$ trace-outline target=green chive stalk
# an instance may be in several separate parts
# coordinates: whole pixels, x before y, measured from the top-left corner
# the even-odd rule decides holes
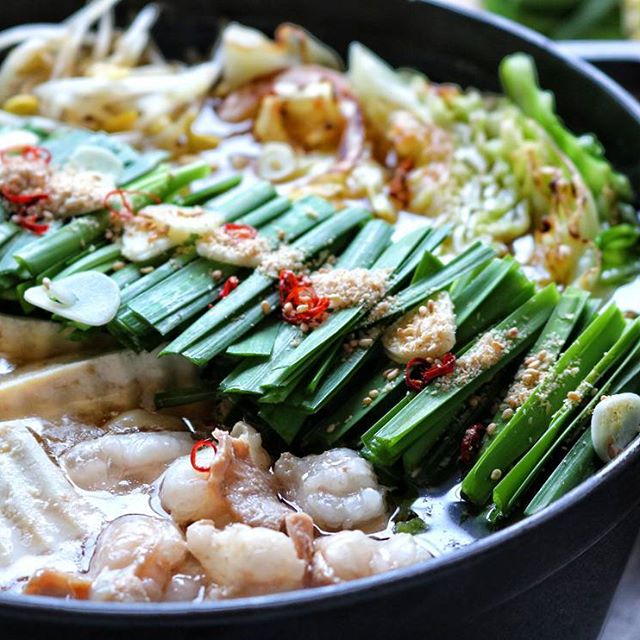
[[[456,380],[456,371],[445,378],[446,382],[436,381],[414,396],[402,410],[390,417],[386,416],[376,423],[362,438],[374,463],[386,466],[394,463],[417,440],[428,438],[427,444],[434,444],[445,430],[452,415],[465,400],[518,356],[530,345],[547,320],[558,300],[558,294],[555,286],[551,285],[542,290],[489,332],[481,337],[467,349],[462,357],[470,359],[477,353],[481,360],[487,340],[509,335],[501,349],[499,358],[487,365],[471,365],[461,381]],[[517,332],[508,333],[514,327]]]
[[[488,499],[497,481],[543,434],[553,414],[560,408],[568,393],[574,390],[596,364],[604,352],[613,346],[624,330],[625,324],[624,317],[618,308],[612,305],[600,314],[571,345],[560,358],[540,385],[536,387],[525,403],[518,409],[480,457],[463,481],[462,490],[467,499],[477,504],[484,504]]]
[[[525,516],[532,515],[548,506],[595,473],[602,464],[594,450],[592,444],[590,425],[591,416],[595,407],[603,395],[627,392],[640,393],[640,344],[639,342],[611,379],[605,384],[582,412],[569,426],[548,452],[549,456],[557,450],[560,445],[584,430],[581,436],[540,488],[524,511]]]

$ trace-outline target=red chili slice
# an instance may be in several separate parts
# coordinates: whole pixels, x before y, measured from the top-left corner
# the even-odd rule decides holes
[[[452,353],[448,353],[440,358],[440,363],[431,365],[426,359],[420,357],[414,358],[407,363],[405,370],[405,381],[408,388],[413,391],[420,391],[435,378],[452,373],[455,369],[456,358]]]
[[[210,440],[207,439],[198,441],[194,444],[191,450],[190,457],[190,461],[192,466],[194,470],[205,473],[210,471],[210,467],[203,467],[197,464],[197,452],[205,448],[209,447],[213,449],[215,454],[217,451],[217,446]]]
[[[32,232],[38,235],[42,235],[48,231],[50,225],[43,223],[38,223],[36,215],[25,216],[17,216],[15,219],[17,224],[23,228]]]
[[[28,145],[23,147],[17,147],[3,150],[0,154],[0,161],[4,162],[9,157],[13,155],[15,156],[19,154],[23,158],[28,160],[39,161],[49,164],[52,158],[51,152],[43,147]]]
[[[31,193],[15,193],[10,191],[7,187],[3,186],[1,190],[3,197],[13,204],[28,207],[40,201],[48,198],[48,194],[39,192]]]
[[[234,238],[239,239],[248,239],[255,238],[257,234],[257,229],[247,224],[226,223],[222,227],[226,234]]]
[[[461,442],[460,453],[460,461],[465,465],[469,465],[474,459],[480,449],[483,437],[486,431],[486,426],[480,422],[472,425],[466,430]]]
[[[220,299],[227,297],[232,291],[236,289],[239,284],[239,279],[235,276],[230,276],[226,281],[219,295]]]
[[[112,218],[121,220],[130,218],[134,216],[135,212],[131,203],[127,198],[136,195],[144,196],[157,204],[162,202],[161,198],[154,194],[142,191],[122,189],[114,189],[106,194],[103,200],[103,207],[111,214]],[[121,207],[117,208],[110,202],[114,198],[119,198]]]
[[[52,157],[51,152],[47,149],[43,147],[37,146],[27,146],[22,149],[21,153],[22,157],[29,160],[40,161],[44,162],[46,164],[50,164]]]
[[[323,316],[330,306],[330,299],[318,296],[307,276],[296,276],[291,270],[284,270],[280,272],[279,285],[280,302],[283,309],[283,319],[292,324],[310,324],[318,322]],[[291,304],[291,311],[285,310],[287,304]],[[298,310],[301,305],[307,306],[305,310]]]

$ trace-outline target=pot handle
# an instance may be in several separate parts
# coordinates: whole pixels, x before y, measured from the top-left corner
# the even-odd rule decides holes
[[[640,42],[636,41],[612,40],[607,41],[587,40],[574,40],[572,41],[561,41],[556,44],[564,54],[584,59],[602,70],[640,99]]]

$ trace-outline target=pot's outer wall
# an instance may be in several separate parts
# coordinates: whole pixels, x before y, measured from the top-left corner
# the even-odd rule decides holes
[[[564,579],[567,592],[576,592],[563,618],[578,635],[570,636],[582,640],[596,633],[631,544],[636,516],[622,523],[640,499],[640,448],[637,444],[607,470],[540,515],[527,520],[463,550],[433,561],[427,566],[367,580],[364,587],[352,583],[339,587],[203,605],[116,606],[0,596],[0,612],[7,617],[110,626],[206,625],[208,629],[234,626],[233,638],[243,637],[238,628],[261,622],[251,633],[266,637],[274,630],[284,639],[308,629],[308,638],[321,637],[321,630],[363,628],[366,620],[380,621],[370,629],[414,632],[418,621],[424,634],[458,624],[457,637],[485,637],[484,633],[465,635],[470,619],[479,630],[509,612],[527,622],[532,633],[520,637],[545,638],[543,616],[550,622]],[[280,21],[297,21],[344,53],[349,42],[357,38],[395,65],[419,67],[434,79],[475,85],[483,89],[497,89],[497,66],[502,56],[518,50],[534,54],[544,86],[556,92],[559,111],[576,130],[596,132],[616,165],[629,174],[640,191],[640,107],[622,91],[589,66],[557,56],[546,40],[496,18],[481,19],[434,4],[401,0],[342,0],[334,3],[317,1],[301,3],[296,0],[183,0],[167,4],[163,20],[156,31],[161,44],[177,56],[190,44],[204,49],[216,35],[219,15],[271,31]],[[27,0],[0,8],[2,26],[27,21],[59,20],[79,4],[65,0],[47,3]],[[526,607],[527,599],[516,596],[551,578],[548,611]],[[585,579],[593,586],[585,603],[575,583]],[[125,3],[124,14],[136,3]],[[500,605],[515,597],[511,606]]]

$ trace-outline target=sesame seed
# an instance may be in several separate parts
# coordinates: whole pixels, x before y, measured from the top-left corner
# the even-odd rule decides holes
[[[494,434],[497,428],[497,426],[495,422],[493,422],[488,425],[486,429],[486,433],[490,436]]]
[[[499,469],[494,469],[491,473],[490,477],[492,481],[496,482],[501,479],[502,475],[502,471]]]
[[[423,316],[427,315],[428,311],[427,307],[423,305],[419,307],[419,314]]]
[[[513,327],[508,330],[506,334],[508,338],[513,339],[517,338],[519,334],[519,331],[517,327]]]
[[[144,274],[148,274],[154,271],[156,269],[152,266],[147,266],[139,269],[140,273]]]
[[[270,313],[271,309],[271,305],[270,304],[267,300],[263,300],[261,303],[261,309],[262,311],[265,315]]]
[[[372,399],[370,397],[366,397],[362,400],[362,404],[365,406],[367,406],[371,404],[372,403]]]
[[[331,433],[335,431],[336,427],[336,425],[334,422],[326,427],[326,431],[327,433]]]
[[[388,380],[392,380],[396,378],[399,375],[400,371],[397,367],[393,369],[387,370],[384,375],[384,377]]]
[[[214,270],[211,275],[214,280],[216,280],[216,281],[221,279],[223,275],[221,270]]]
[[[503,420],[508,420],[512,418],[514,414],[514,413],[513,409],[509,408],[508,408],[503,411],[502,416]]]
[[[50,289],[51,283],[51,279],[47,277],[44,277],[42,281],[42,285],[46,290]]]
[[[360,339],[358,343],[360,347],[364,348],[368,348],[372,346],[374,341],[370,338],[362,338],[364,339]]]
[[[570,402],[574,403],[578,403],[582,401],[582,398],[581,394],[575,391],[571,391],[567,393],[567,398]]]
[[[373,399],[377,398],[379,394],[379,392],[377,389],[373,389],[369,391],[368,396]]]
[[[303,313],[307,311],[308,311],[309,307],[307,304],[301,304],[296,306],[296,313]]]

